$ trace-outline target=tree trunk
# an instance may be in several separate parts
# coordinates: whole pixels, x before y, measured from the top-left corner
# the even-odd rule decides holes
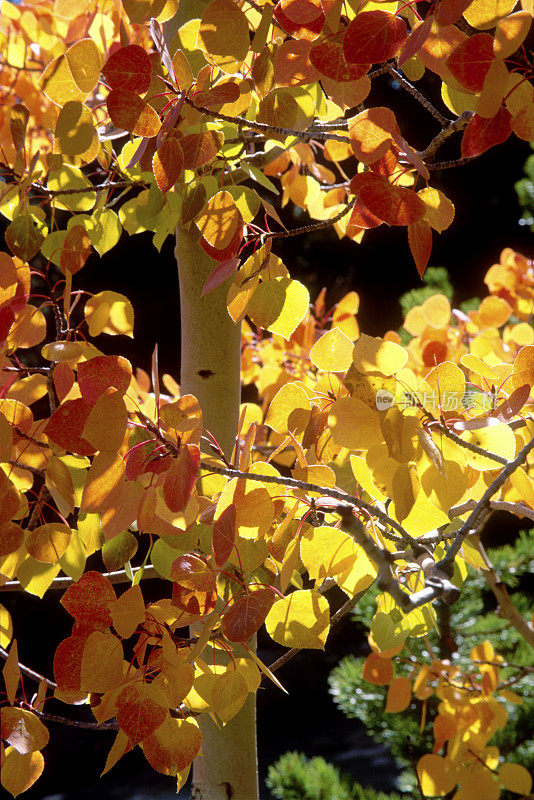
[[[196,396],[202,408],[204,427],[212,433],[227,457],[231,456],[237,430],[240,396],[240,326],[236,326],[228,314],[226,302],[228,281],[202,298],[200,293],[207,278],[215,266],[215,262],[207,256],[189,232],[178,229],[176,235],[176,257],[179,275],[181,318],[181,364],[180,381],[182,394],[190,393]],[[258,792],[255,695],[251,693],[240,712],[223,728],[218,728],[207,715],[199,720],[203,736],[202,754],[194,761],[192,800],[257,800]],[[216,651],[217,659],[225,655]],[[208,661],[214,657],[210,652]]]

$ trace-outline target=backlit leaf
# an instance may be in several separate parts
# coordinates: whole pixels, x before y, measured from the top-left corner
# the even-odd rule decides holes
[[[345,32],[343,43],[343,50],[346,61],[350,64],[371,64],[385,61],[397,55],[401,48],[407,35],[406,25],[403,19],[382,10],[360,12],[351,22]]]
[[[13,748],[6,751],[1,770],[0,781],[5,790],[15,797],[28,790],[42,774],[44,767],[44,758],[41,752],[39,751],[22,755]]]
[[[534,345],[526,345],[520,349],[514,363],[512,378],[512,382],[515,389],[518,389],[525,384],[527,384],[532,387],[534,384]]]
[[[417,772],[423,793],[425,797],[433,797],[437,795],[443,795],[447,794],[453,790],[457,783],[456,772],[453,762],[449,759],[433,754],[426,754],[417,762]]]
[[[38,717],[33,712],[18,708],[2,708],[1,737],[21,755],[34,752],[43,749],[49,741],[49,734],[48,730]]]
[[[392,133],[397,132],[398,127],[395,115],[391,110],[385,107],[375,107],[363,111],[356,116],[349,119],[349,133],[352,149],[356,158],[366,164],[372,164],[384,155],[391,145]]]
[[[236,511],[235,507],[232,503],[223,511],[217,520],[213,523],[212,541],[213,553],[216,566],[222,568],[228,559],[234,547],[236,535]]]
[[[393,374],[404,367],[408,359],[408,355],[404,348],[392,342],[376,337],[372,337],[362,333],[353,348],[353,362],[356,369],[360,372],[378,372],[387,376]]]
[[[196,224],[202,235],[211,246],[221,250],[227,248],[234,236],[240,220],[240,216],[231,193],[224,191],[220,191],[211,197],[200,215],[196,218]]]
[[[88,300],[85,306],[84,314],[89,326],[89,332],[92,337],[104,332],[110,334],[123,334],[132,337],[133,333],[134,315],[133,308],[128,298],[121,294],[110,291],[104,291],[98,293]]]
[[[155,732],[165,721],[168,716],[168,711],[154,699],[150,685],[138,681],[127,686],[117,696],[116,705],[117,711],[116,716],[118,725],[126,734],[133,745],[145,740]]]
[[[132,44],[114,51],[109,57],[102,69],[106,79],[112,89],[124,89],[141,94],[147,91],[150,85],[152,73],[152,67],[150,59],[145,49],[136,44]]]
[[[205,9],[202,15],[198,35],[198,46],[202,49],[209,61],[215,64],[223,71],[229,74],[236,73],[247,54],[250,44],[247,18],[237,5],[229,0],[212,0]]]
[[[408,225],[408,238],[409,244],[416,266],[418,272],[421,277],[424,274],[430,257],[432,246],[432,233],[430,225],[425,220],[421,219]]]
[[[492,147],[502,143],[507,140],[511,132],[511,122],[512,118],[509,111],[503,105],[494,117],[484,118],[474,114],[463,133],[461,147],[462,157],[473,157],[478,156]]]
[[[48,421],[44,429],[45,434],[57,444],[67,450],[80,455],[92,455],[96,449],[83,438],[82,433],[90,411],[90,407],[82,398],[69,400],[60,405]]]
[[[39,561],[52,564],[56,563],[66,550],[70,541],[71,531],[69,527],[63,524],[54,522],[45,524],[26,532],[25,537],[25,545],[28,553]]]
[[[198,169],[212,161],[216,156],[224,140],[223,134],[218,131],[209,130],[201,133],[188,134],[182,137],[179,142],[183,152],[184,158],[183,169]],[[184,213],[182,210],[182,218]]]
[[[447,67],[460,84],[471,92],[482,92],[486,76],[495,57],[493,49],[493,39],[491,35],[486,33],[478,33],[468,38],[456,47],[447,60]]]
[[[82,396],[86,403],[91,406],[95,405],[98,399],[111,387],[117,390],[120,395],[124,394],[130,385],[132,370],[130,363],[127,359],[121,356],[103,356],[92,358],[78,365],[78,382]]]
[[[84,645],[81,663],[80,683],[82,691],[103,693],[111,690],[122,682],[123,674],[123,662],[124,656],[121,641],[114,634],[97,630],[92,632],[88,637]]]
[[[371,64],[348,64],[345,60],[343,52],[343,33],[339,32],[331,35],[314,43],[309,52],[309,57],[311,62],[317,70],[327,77],[337,82],[344,82],[357,80],[367,73]]]
[[[266,627],[269,634],[274,641],[284,646],[292,648],[324,649],[325,644],[329,629],[330,617],[328,601],[319,592],[312,590],[297,590],[286,597],[275,602],[268,614],[266,620]]]
[[[200,449],[195,445],[183,445],[177,458],[173,460],[172,466],[166,474],[163,486],[163,494],[167,507],[172,511],[182,511],[186,506],[193,490],[198,476],[200,460]]]
[[[303,386],[297,381],[283,385],[278,391],[270,404],[265,423],[278,433],[291,433],[298,434],[304,431],[308,423],[311,407],[311,403],[308,395]]]
[[[254,324],[288,339],[304,317],[308,309],[309,299],[309,294],[304,285],[297,281],[281,277],[262,282],[255,290],[247,306],[247,313]]]
[[[152,163],[155,178],[159,188],[163,194],[172,189],[179,177],[182,171],[184,162],[184,155],[180,144],[175,138],[167,138],[158,149],[154,155]]]
[[[528,770],[522,765],[510,763],[504,763],[500,768],[498,774],[499,783],[508,790],[522,795],[527,795],[531,792],[532,784],[532,778]]]
[[[79,581],[68,588],[61,599],[61,603],[68,613],[85,626],[97,630],[106,630],[112,623],[112,618],[109,608],[109,603],[117,599],[112,585],[108,579],[100,573],[95,571],[91,571],[83,574]]]
[[[63,154],[70,156],[82,155],[91,148],[95,134],[92,114],[88,107],[78,101],[68,101],[61,110],[56,123],[55,134],[56,140]]]
[[[192,763],[201,748],[202,736],[197,722],[193,719],[178,719],[167,716],[162,725],[151,735],[143,740],[142,748],[146,758],[153,768],[166,775],[176,775]]]
[[[372,684],[381,686],[388,685],[393,678],[394,674],[394,665],[390,658],[385,657],[375,652],[371,652],[367,657],[362,668],[362,678]]]
[[[317,368],[326,372],[342,372],[346,371],[352,362],[352,357],[353,343],[337,326],[320,337],[310,350],[310,358]]]
[[[129,132],[138,136],[149,137],[157,135],[161,127],[160,121],[157,112],[134,92],[126,89],[113,89],[108,96],[107,101],[108,112],[112,122],[116,127]]]

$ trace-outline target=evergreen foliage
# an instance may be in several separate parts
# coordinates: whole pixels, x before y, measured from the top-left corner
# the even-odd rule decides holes
[[[531,770],[534,766],[534,745],[531,738],[532,720],[534,713],[534,693],[527,688],[528,676],[521,675],[517,668],[532,666],[532,656],[530,648],[510,624],[496,615],[496,604],[483,575],[470,568],[459,600],[450,607],[450,628],[457,651],[453,653],[452,661],[461,665],[472,647],[489,638],[505,663],[500,675],[501,682],[510,681],[510,690],[520,686],[523,699],[521,706],[507,701],[508,724],[490,740],[509,761],[520,764]],[[373,738],[387,746],[403,770],[399,784],[404,791],[414,791],[415,779],[412,767],[413,760],[432,750],[432,720],[437,710],[438,700],[432,696],[426,703],[426,721],[421,733],[422,703],[414,699],[406,711],[400,714],[386,714],[384,710],[386,689],[366,682],[361,678],[362,662],[349,655],[330,674],[330,688],[335,702],[348,717],[359,718]],[[514,544],[488,550],[490,559],[508,589],[514,604],[523,615],[529,616],[534,594],[527,589],[528,577],[534,567],[534,530],[521,532]],[[431,632],[427,637],[407,640],[404,651],[408,657],[429,655],[428,648],[437,656],[441,645],[437,632]],[[360,624],[371,618],[376,593],[368,592],[352,614]]]
[[[339,770],[327,762],[321,757],[307,758],[304,754],[296,752],[287,752],[274,765],[270,766],[267,781],[267,785],[276,800],[400,800],[399,795],[394,793],[386,795],[371,788],[351,783],[350,778],[340,774]]]
[[[516,182],[515,189],[518,196],[518,200],[523,212],[521,219],[521,224],[528,225],[531,231],[534,231],[534,154],[531,154],[524,165],[525,177]]]

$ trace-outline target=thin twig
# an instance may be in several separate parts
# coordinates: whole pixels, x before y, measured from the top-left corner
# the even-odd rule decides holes
[[[263,236],[263,239],[273,238],[285,238],[297,236],[306,233],[311,233],[317,230],[325,229],[330,227],[341,220],[352,208],[356,200],[355,196],[343,209],[343,210],[330,219],[297,228],[284,231],[269,232]]]
[[[426,97],[401,74],[393,65],[388,63],[386,67],[387,70],[397,83],[417,100],[440,124],[444,128],[451,124],[451,120],[442,115]]]
[[[468,124],[473,115],[472,111],[466,111],[460,116],[446,127],[441,130],[432,140],[425,150],[417,154],[426,162],[430,161],[436,152],[448,138],[458,131],[462,131]],[[432,166],[428,165],[430,170]]]

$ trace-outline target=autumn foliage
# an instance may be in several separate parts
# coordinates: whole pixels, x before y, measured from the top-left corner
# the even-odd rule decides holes
[[[483,784],[486,800],[499,797],[502,787],[526,796],[532,784],[524,767],[504,762],[490,736],[506,723],[506,688],[498,681],[501,658],[487,641],[474,648],[468,671],[438,658],[415,664],[410,674],[396,675],[396,660],[408,640],[437,627],[435,602],[454,603],[470,569],[493,573],[478,536],[496,501],[516,515],[534,519],[534,402],[533,263],[509,249],[486,274],[488,293],[476,310],[464,314],[438,293],[407,313],[403,336],[389,330],[379,339],[359,332],[355,291],[327,309],[323,292],[314,303],[275,253],[274,239],[327,227],[359,243],[368,228],[402,225],[420,275],[429,261],[434,233],[442,234],[453,222],[454,206],[432,180],[439,168],[460,166],[511,136],[534,139],[533,59],[524,46],[534,12],[530,3],[445,0],[419,4],[294,0],[266,3],[212,0],[168,36],[178,2],[31,2],[19,5],[2,0],[0,38],[6,55],[0,71],[5,103],[0,110],[0,212],[6,219],[6,250],[0,254],[0,578],[2,586],[39,596],[62,589],[60,602],[73,621],[72,635],[56,643],[50,680],[39,676],[35,695],[25,688],[36,676],[18,663],[17,627],[3,608],[0,634],[8,705],[2,711],[2,784],[14,797],[29,788],[43,771],[48,697],[90,705],[94,718],[118,731],[103,772],[138,744],[153,768],[183,782],[203,743],[197,717],[208,714],[223,727],[263,681],[279,681],[248,644],[261,625],[280,646],[323,650],[330,628],[376,580],[380,588],[363,675],[369,682],[388,687],[386,711],[400,714],[414,698],[440,697],[439,713],[432,721],[436,746],[416,764],[421,794],[467,800]],[[90,296],[82,287],[88,258],[111,251],[121,235],[152,231],[157,249],[178,225],[192,231],[214,264],[204,294],[226,282],[228,314],[242,330],[242,382],[256,386],[259,402],[241,404],[238,441],[230,458],[204,428],[201,405],[168,375],[159,376],[156,356],[149,375],[120,356],[106,355],[106,335],[134,336],[134,309],[125,295],[106,290]],[[440,129],[424,150],[416,150],[402,135],[402,120],[389,108],[364,105],[379,76],[390,75],[432,115]],[[271,197],[306,210],[310,221],[299,229],[285,230]],[[142,583],[155,575],[168,581],[168,591],[156,602],[145,602]],[[435,154],[452,135],[459,138],[459,159],[437,163]],[[532,645],[532,626],[500,598],[501,608]],[[347,605],[334,615],[326,592],[335,584],[347,595]],[[428,100],[416,86],[427,71],[437,96]],[[214,665],[214,650],[228,654],[224,665]]]

